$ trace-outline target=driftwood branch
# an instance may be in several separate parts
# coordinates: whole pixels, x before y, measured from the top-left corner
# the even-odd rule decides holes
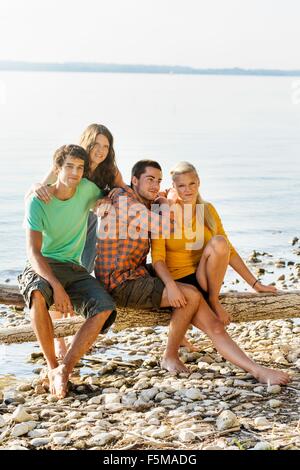
[[[241,293],[227,293],[220,296],[221,302],[224,307],[232,316],[232,321],[237,323],[250,321],[284,319],[289,318],[300,317],[300,291],[292,291],[273,294]],[[142,327],[165,326],[169,324],[171,313],[171,309],[149,310],[118,308],[118,314],[114,329],[116,332],[127,328]],[[0,343],[14,343],[36,341],[35,335],[30,325],[4,328],[0,328]],[[84,321],[83,317],[75,317],[54,321],[54,331],[55,337],[59,337],[70,336],[76,333]],[[16,286],[0,285],[0,304],[12,305],[20,307],[24,306],[23,299]]]

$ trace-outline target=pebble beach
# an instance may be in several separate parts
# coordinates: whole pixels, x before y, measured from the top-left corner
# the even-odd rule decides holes
[[[68,397],[60,401],[49,394],[42,384],[41,373],[45,364],[42,354],[35,346],[25,361],[32,366],[32,374],[28,380],[16,379],[10,383],[0,376],[0,449],[22,450],[45,449],[97,449],[133,449],[262,450],[300,450],[300,423],[299,419],[300,399],[300,319],[296,319],[260,321],[229,325],[228,331],[234,339],[250,356],[263,365],[288,371],[292,379],[287,386],[258,384],[253,377],[227,362],[216,352],[208,338],[202,333],[194,329],[189,332],[190,341],[199,348],[200,352],[189,352],[183,347],[179,355],[189,368],[189,373],[175,375],[161,369],[159,364],[167,338],[167,328],[135,328],[99,337],[93,348],[78,364],[70,380]],[[300,255],[299,240],[295,237],[290,243],[290,257],[274,260],[270,254],[254,252],[248,258],[248,265],[263,280],[272,273],[278,290],[298,290],[300,283],[300,263],[294,260]],[[29,322],[28,312],[13,310],[3,306],[0,311],[1,325],[14,326]],[[224,284],[224,292],[235,290],[238,283],[236,277]]]

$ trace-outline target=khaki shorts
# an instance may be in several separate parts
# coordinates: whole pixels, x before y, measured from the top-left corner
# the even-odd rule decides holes
[[[129,280],[124,282],[118,286],[110,293],[118,306],[121,307],[137,308],[138,307],[143,309],[160,308],[163,291],[165,287],[163,282],[157,277],[150,276],[141,277],[134,280]]]

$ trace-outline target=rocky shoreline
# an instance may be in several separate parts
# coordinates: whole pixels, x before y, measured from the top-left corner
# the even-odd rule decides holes
[[[299,338],[300,326],[292,320],[285,321],[255,322],[250,324],[230,326],[231,333],[249,354],[261,363],[288,370],[294,380],[287,387],[260,385],[248,374],[226,362],[217,354],[203,334],[192,331],[192,341],[201,345],[201,352],[189,353],[182,347],[181,356],[190,369],[190,373],[176,376],[160,369],[159,362],[167,332],[148,328],[123,331],[113,338],[101,338],[94,348],[95,355],[88,356],[92,373],[72,376],[69,396],[59,401],[44,390],[39,378],[4,392],[0,397],[0,449],[212,449],[300,449],[299,415],[300,381],[300,349]],[[123,361],[120,357],[107,362],[102,351],[112,346],[115,342],[122,343],[131,350],[145,353],[149,356],[144,360]],[[34,352],[31,359],[42,365],[43,359]]]
[[[182,347],[181,356],[191,373],[175,375],[160,369],[159,363],[167,337],[167,328],[150,328],[128,329],[110,336],[100,336],[92,351],[82,359],[71,378],[69,395],[64,399],[59,401],[45,390],[38,375],[44,366],[44,360],[40,352],[31,353],[29,360],[35,365],[36,378],[0,391],[0,450],[65,449],[196,449],[235,450],[300,449],[299,411],[300,407],[300,319],[261,321],[228,326],[229,333],[248,354],[263,365],[288,371],[293,379],[286,387],[262,385],[258,383],[249,375],[224,360],[214,349],[205,335],[195,330],[189,333],[191,342],[200,347],[200,352],[191,353]],[[299,289],[300,263],[281,259],[273,262],[270,254],[253,252],[248,261],[254,271],[265,279],[269,271],[275,278],[277,287],[281,289]],[[3,306],[0,316],[10,326],[28,322],[28,317],[22,312],[12,311]],[[295,254],[300,255],[298,240],[291,243]],[[114,348],[120,353],[109,359],[109,351]],[[224,287],[228,290],[237,282],[233,280]]]

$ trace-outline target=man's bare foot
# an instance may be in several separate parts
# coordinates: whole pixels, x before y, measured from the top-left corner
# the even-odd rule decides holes
[[[189,353],[190,352],[198,352],[202,349],[198,346],[196,346],[191,343],[185,336],[181,342],[180,347],[183,347],[187,349]]]
[[[67,346],[64,338],[55,338],[54,341],[55,349],[55,353],[58,360],[63,360],[67,352],[68,348],[68,346]]]
[[[185,372],[185,373],[190,371],[178,357],[173,358],[164,357],[161,362],[161,364],[160,364],[162,369],[165,369],[170,372],[174,372],[178,373]]]
[[[277,370],[272,369],[260,366],[259,365],[256,371],[252,372],[254,377],[261,383],[266,383],[270,385],[274,385],[277,384],[281,385],[285,385],[291,380],[289,375],[283,371]]]
[[[225,310],[219,301],[220,300],[211,300],[213,301],[209,301],[209,303],[212,309],[216,314],[219,320],[225,325],[229,325],[231,318],[230,314]]]
[[[51,394],[56,396],[57,398],[61,399],[65,397],[67,393],[67,387],[69,375],[67,372],[66,367],[63,363],[62,365],[57,366],[57,368],[49,370],[48,373],[50,392]]]

